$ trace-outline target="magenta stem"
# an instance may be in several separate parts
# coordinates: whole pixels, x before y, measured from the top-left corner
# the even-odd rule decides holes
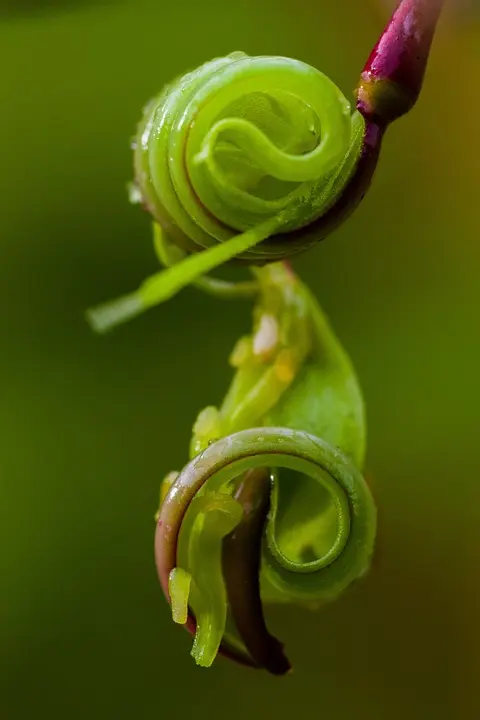
[[[357,90],[357,108],[365,118],[386,125],[409,111],[417,101],[423,82],[430,50],[437,23],[445,0],[402,0],[393,15],[369,57],[361,76],[361,80]]]

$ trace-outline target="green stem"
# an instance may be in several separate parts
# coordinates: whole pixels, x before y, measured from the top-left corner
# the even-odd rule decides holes
[[[200,278],[211,270],[253,247],[270,235],[281,225],[281,216],[269,220],[262,224],[224,243],[213,247],[199,254],[189,256],[182,262],[152,276],[145,281],[137,291],[113,301],[87,311],[87,318],[94,331],[101,333],[107,332],[118,325],[126,322],[152,307],[170,299],[182,289]]]

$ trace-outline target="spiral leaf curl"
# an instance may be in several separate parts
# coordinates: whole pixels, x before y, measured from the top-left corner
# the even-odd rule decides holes
[[[352,114],[350,105],[335,84],[321,72],[299,61],[280,57],[252,57],[239,52],[209,62],[175,81],[147,106],[134,144],[135,186],[134,197],[145,205],[162,231],[165,241],[180,250],[182,262],[148,279],[137,292],[91,311],[90,320],[97,330],[104,331],[167,299],[217,266],[234,258],[248,264],[260,265],[290,257],[310,246],[319,236],[313,238],[301,231],[327,212],[348,182],[359,160],[365,128],[364,120],[358,111]]]
[[[102,333],[168,299],[191,282],[218,296],[236,296],[234,289],[206,276],[212,269],[232,259],[258,265],[291,257],[327,236],[349,217],[364,197],[374,175],[385,131],[392,122],[411,110],[419,97],[435,29],[445,0],[401,0],[368,59],[356,89],[356,111],[350,116],[350,105],[332,81],[315,69],[298,61],[280,57],[249,57],[239,51],[212,61],[176,80],[147,105],[135,139],[135,180],[131,187],[131,201],[144,203],[163,231],[165,242],[192,256],[145,281],[137,291],[88,311],[87,317],[94,330]]]
[[[160,224],[171,232],[178,244],[188,251],[205,249],[275,218],[282,229],[295,229],[308,223],[321,212],[326,200],[318,191],[326,176],[336,170],[348,151],[351,132],[350,106],[337,88],[325,75],[301,62],[285,58],[259,57],[251,58],[240,52],[215,60],[182,77],[147,108],[135,154],[136,180],[150,211]],[[272,241],[241,254],[246,261],[282,259],[292,251]]]
[[[244,663],[261,666],[279,675],[289,669],[280,644],[268,634],[263,618],[263,602],[311,604],[333,599],[369,568],[375,536],[375,509],[372,496],[360,472],[365,450],[365,425],[363,401],[353,368],[313,297],[290,269],[281,263],[254,270],[261,291],[255,308],[253,334],[239,340],[230,358],[236,372],[221,407],[204,409],[195,423],[190,452],[192,460],[167,489],[159,512],[156,539],[156,560],[162,587],[175,608],[180,604],[170,578],[181,569],[192,588],[189,594],[182,585],[181,594],[190,609],[186,617],[187,627],[196,634],[193,655],[199,664],[210,666],[218,650]],[[226,627],[229,612],[234,626],[233,632]]]

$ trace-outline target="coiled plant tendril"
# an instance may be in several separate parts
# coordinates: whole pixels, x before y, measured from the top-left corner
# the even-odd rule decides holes
[[[238,659],[258,664],[278,673],[289,669],[280,647],[266,632],[260,603],[259,566],[263,601],[309,603],[330,600],[368,569],[375,535],[375,510],[372,497],[360,472],[365,452],[365,431],[363,399],[350,363],[309,291],[284,264],[273,264],[255,271],[260,288],[252,336],[241,338],[230,357],[236,373],[221,407],[204,409],[196,421],[191,446],[191,463],[173,480],[168,476],[157,528],[156,545],[157,566],[164,590],[171,598],[175,617],[197,628],[193,654],[199,664],[210,666],[219,648]],[[240,639],[226,630],[228,608],[234,625],[242,630]]]
[[[165,269],[148,279],[136,292],[89,312],[92,326],[101,333],[165,300],[190,283],[218,297],[256,297],[252,334],[239,340],[229,360],[236,372],[221,406],[203,409],[194,425],[189,464],[179,473],[170,473],[162,483],[155,544],[157,570],[175,622],[185,625],[195,636],[192,654],[199,665],[210,666],[218,652],[240,662],[281,676],[291,668],[280,643],[267,630],[263,610],[266,601],[314,606],[333,599],[368,570],[374,547],[377,516],[372,495],[361,473],[365,454],[365,421],[362,395],[349,358],[337,340],[312,294],[285,261],[331,233],[355,209],[370,185],[387,125],[411,109],[419,96],[433,34],[444,0],[402,0],[369,58],[356,91],[357,108],[354,112],[335,84],[317,70],[298,61],[277,57],[249,57],[240,52],[211,61],[174,82],[146,107],[134,144],[135,179],[130,195],[153,215],[155,250]],[[233,284],[207,275],[212,269],[232,259],[249,266],[253,279]]]
[[[97,329],[104,330],[171,296],[221,263],[235,258],[246,263],[259,265],[291,257],[315,242],[308,234],[291,234],[309,225],[328,210],[350,178],[359,159],[366,123],[360,113],[354,112],[335,84],[319,71],[299,61],[278,57],[250,57],[239,52],[209,62],[170,85],[146,107],[135,141],[135,180],[133,196],[142,201],[162,230],[162,242],[175,248],[177,262],[187,253],[190,258],[145,282],[138,292],[93,311],[91,318]]]

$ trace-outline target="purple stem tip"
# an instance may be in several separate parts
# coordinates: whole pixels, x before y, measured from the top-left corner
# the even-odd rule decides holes
[[[422,86],[431,45],[444,0],[402,0],[390,20],[370,56],[362,73],[360,82],[357,88],[357,108],[365,118],[385,126],[409,111],[417,101]]]

